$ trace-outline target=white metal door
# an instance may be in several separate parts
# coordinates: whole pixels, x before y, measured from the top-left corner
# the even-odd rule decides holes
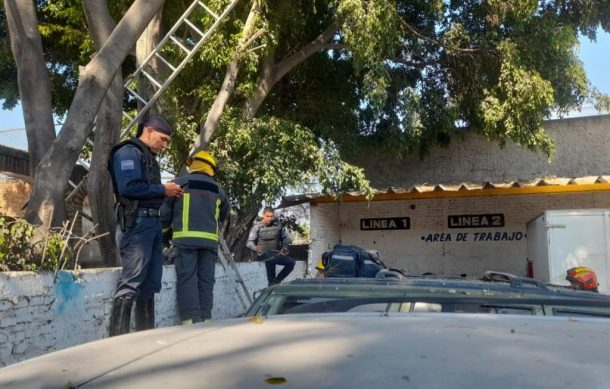
[[[610,212],[601,210],[593,210],[589,211],[577,211],[549,212],[546,226],[549,233],[550,284],[569,285],[565,278],[567,269],[577,266],[585,266],[594,270],[597,274],[604,293],[608,293],[607,287],[608,283],[608,271],[607,260],[608,246],[607,231],[609,230],[608,219]]]

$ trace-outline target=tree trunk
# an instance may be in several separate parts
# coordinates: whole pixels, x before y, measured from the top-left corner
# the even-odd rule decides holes
[[[106,94],[96,118],[95,139],[87,187],[87,191],[94,224],[99,225],[96,229],[97,234],[109,233],[98,239],[97,243],[105,266],[117,266],[119,255],[116,243],[115,236],[116,223],[114,218],[113,209],[114,200],[111,180],[108,169],[108,159],[111,148],[118,142],[121,130],[122,120],[123,81],[120,68],[119,68]],[[111,16],[105,3],[97,0],[84,0],[83,5],[89,28],[97,49],[101,49],[115,27],[115,23]]]
[[[253,222],[257,215],[261,204],[250,204],[233,218],[226,234],[225,239],[236,261],[246,261],[254,256],[253,255],[252,251],[245,246],[247,241],[248,234]]]
[[[51,86],[43,55],[41,38],[38,29],[38,24],[33,1],[19,0],[5,0],[4,4],[9,32],[12,51],[17,66],[18,84],[22,106],[28,143],[28,149],[30,161],[30,175],[34,177],[36,167],[55,139],[55,132],[53,124],[51,92]]]
[[[222,85],[209,112],[191,151],[191,155],[208,146],[215,131],[218,126],[219,120],[234,89],[239,69],[239,64],[247,47],[253,41],[265,31],[263,29],[254,34],[255,27],[260,14],[259,0],[254,0],[244,26],[234,55],[231,61],[228,65]]]
[[[48,152],[44,156],[36,169],[36,177],[33,187],[33,192],[27,207],[25,216],[30,223],[43,225],[43,227],[54,226],[60,225],[64,218],[65,210],[63,195],[70,173],[86,140],[102,101],[117,71],[137,39],[165,0],[136,0],[130,7],[101,49],[80,73],[79,82],[72,104],[68,112],[64,126]]]
[[[136,42],[136,67],[140,67],[160,40],[162,11],[161,9],[153,18],[143,33]],[[151,84],[144,75],[140,74],[138,77],[138,94],[148,101],[154,94],[157,87]],[[162,82],[160,75],[159,60],[154,56],[148,63],[146,71],[154,77],[158,81]],[[162,111],[161,99],[158,99],[149,109],[144,115],[143,119],[153,116],[160,115]],[[138,100],[138,111],[144,107],[144,103]]]
[[[331,46],[328,42],[331,37],[335,34],[339,26],[339,22],[334,22],[321,34],[311,42],[306,45],[299,51],[277,64],[274,63],[274,52],[272,51],[263,64],[260,77],[257,82],[257,88],[255,94],[245,103],[243,111],[243,116],[245,120],[252,120],[255,116],[262,103],[273,87],[282,77],[304,61],[311,55]],[[237,215],[237,222],[231,226],[227,238],[227,242],[235,257],[239,260],[246,260],[250,255],[249,250],[245,246],[250,227],[255,219],[261,204],[252,204],[243,212]]]

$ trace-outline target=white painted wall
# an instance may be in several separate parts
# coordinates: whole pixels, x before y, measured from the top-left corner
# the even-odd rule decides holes
[[[120,267],[110,269],[98,269],[59,273],[55,283],[52,273],[26,272],[0,272],[0,367],[64,348],[107,337],[112,300],[112,296],[120,274]],[[232,272],[225,273],[221,265],[217,263],[214,296],[213,320],[236,317],[245,311],[240,301],[233,280]],[[162,291],[156,295],[156,325],[160,327],[176,325],[178,321],[176,298],[176,276],[173,266],[165,266],[162,280]],[[243,279],[251,292],[265,288],[267,283],[264,265],[260,263],[238,263]],[[288,279],[302,278],[305,273],[305,263],[297,261],[297,265]]]
[[[610,193],[594,192],[591,193],[447,198],[353,203],[311,204],[311,262],[315,265],[321,254],[340,242],[378,250],[386,264],[415,273],[430,272],[450,274],[463,273],[478,274],[486,270],[506,271],[524,275],[527,268],[526,223],[546,210],[590,208],[607,208],[610,204]],[[536,153],[511,143],[502,148],[480,136],[472,134],[454,140],[448,148],[435,147],[425,157],[414,156],[401,161],[378,152],[365,151],[352,162],[365,169],[367,177],[375,188],[401,187],[406,188],[418,184],[447,184],[451,183],[525,180],[552,176],[573,177],[608,175],[610,163],[610,115],[594,116],[546,121],[543,125],[556,144],[557,150],[550,162],[543,153]],[[449,229],[448,215],[502,213],[505,217],[505,226],[500,228]],[[388,231],[360,231],[360,218],[406,217],[411,219],[411,229]],[[475,241],[475,234],[492,232],[492,240],[497,232],[522,238],[514,241]],[[457,241],[457,234],[467,234],[468,240]],[[439,238],[436,242],[425,240],[435,234]]]
[[[330,250],[335,244],[341,240],[340,215],[338,204],[311,204],[310,213],[310,229],[311,239],[309,253],[311,256],[308,261],[312,267],[311,271],[314,276],[316,272],[313,268],[316,264],[322,253]]]
[[[601,192],[593,193],[472,197],[391,201],[363,202],[348,202],[316,205],[311,208],[312,226],[311,261],[314,265],[323,252],[329,250],[335,243],[352,244],[380,251],[381,259],[389,266],[405,270],[414,274],[429,272],[448,274],[466,273],[477,277],[487,270],[503,271],[526,276],[527,264],[527,248],[526,223],[547,209],[610,208],[610,194]],[[504,213],[505,226],[498,228],[448,228],[448,216],[467,214],[493,214]],[[411,228],[407,230],[360,231],[360,218],[409,217]],[[458,234],[462,234],[463,239],[458,241]],[[503,237],[511,240],[494,240]]]

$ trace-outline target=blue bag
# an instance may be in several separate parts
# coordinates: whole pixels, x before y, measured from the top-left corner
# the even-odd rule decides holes
[[[326,270],[326,277],[344,278],[363,277],[374,278],[378,271],[387,267],[381,261],[369,252],[357,246],[349,245],[343,245],[337,244],[325,257],[326,263],[323,264]]]

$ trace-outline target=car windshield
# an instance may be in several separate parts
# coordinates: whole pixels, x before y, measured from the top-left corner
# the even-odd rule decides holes
[[[443,313],[470,313],[594,317],[610,317],[610,296],[567,294],[561,291],[546,289],[538,293],[532,293],[529,284],[524,290],[507,285],[484,284],[480,282],[443,280],[418,280],[414,282],[380,282],[370,281],[344,282],[337,280],[328,282],[304,282],[279,286],[266,291],[255,302],[246,315],[252,316],[259,315],[267,316],[271,315],[294,314],[352,312],[407,313],[420,312]]]

